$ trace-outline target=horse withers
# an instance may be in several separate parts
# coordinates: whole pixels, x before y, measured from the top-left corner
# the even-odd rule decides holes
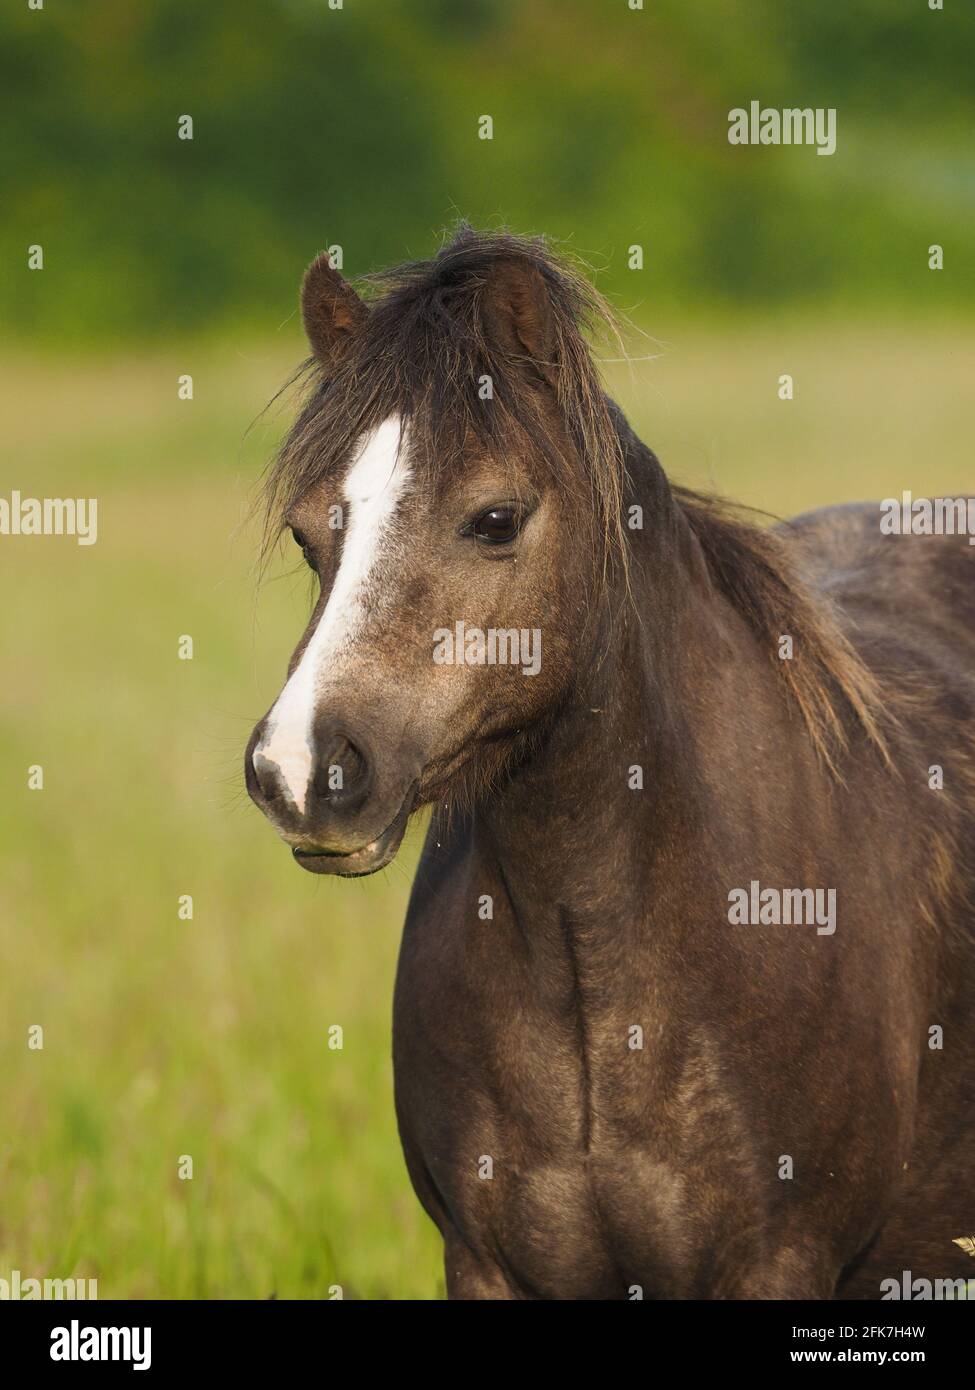
[[[246,755],[247,788],[306,870],[352,876],[377,871],[395,856],[411,812],[434,807],[404,931],[393,1012],[396,1103],[406,1162],[419,1199],[442,1232],[451,1298],[882,1298],[885,1280],[967,1278],[973,1265],[956,1239],[975,1232],[975,555],[964,536],[882,536],[875,505],[835,507],[765,530],[726,506],[675,487],[603,390],[583,333],[604,310],[585,279],[538,242],[462,229],[436,258],[375,277],[366,303],[321,256],[305,275],[301,307],[312,352],[309,395],[269,477],[268,499],[320,579],[320,596],[276,703],[254,731]]]

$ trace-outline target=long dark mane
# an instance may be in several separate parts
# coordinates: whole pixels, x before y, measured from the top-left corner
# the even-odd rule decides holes
[[[713,583],[755,632],[801,712],[816,750],[833,773],[840,776],[839,760],[847,748],[851,729],[860,726],[885,760],[889,762],[887,739],[895,714],[884,698],[877,678],[858,655],[826,598],[810,592],[796,571],[792,555],[780,532],[756,524],[744,507],[685,488],[673,487],[672,492],[702,549]],[[779,642],[786,633],[793,639],[795,659],[780,659]]]
[[[362,279],[358,286],[371,307],[353,351],[327,381],[314,357],[303,365],[296,377],[305,387],[304,403],[265,480],[264,493],[270,543],[288,506],[342,463],[360,436],[396,411],[408,422],[415,456],[421,468],[461,469],[472,439],[501,460],[517,439],[548,463],[561,487],[577,492],[592,526],[593,562],[627,575],[629,545],[623,519],[628,480],[618,412],[605,394],[586,336],[596,330],[620,336],[616,318],[583,271],[541,239],[524,239],[505,233],[477,233],[465,224],[433,259],[408,263]],[[799,708],[817,750],[834,773],[852,727],[859,726],[884,754],[884,702],[876,681],[845,636],[825,601],[806,592],[781,538],[724,502],[672,486],[670,494],[700,545],[716,588],[747,620]],[[552,309],[554,372],[562,421],[576,457],[558,449],[521,360],[500,349],[485,327],[484,297],[496,266],[516,259],[542,276]],[[801,659],[779,661],[777,643],[784,632],[794,636]],[[492,385],[489,399],[477,387],[487,378]]]

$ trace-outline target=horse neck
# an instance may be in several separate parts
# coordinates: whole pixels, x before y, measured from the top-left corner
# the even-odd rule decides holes
[[[620,583],[604,610],[604,626],[589,651],[582,651],[572,692],[540,750],[511,782],[478,809],[474,824],[478,849],[497,863],[518,919],[537,932],[545,922],[561,933],[567,923],[645,917],[648,892],[679,854],[687,855],[695,837],[702,842],[710,810],[697,769],[706,751],[701,724],[709,699],[722,699],[721,684],[731,676],[743,692],[762,683],[759,655],[741,620],[709,585],[703,555],[652,454],[641,445],[635,495],[654,524],[634,542],[628,596]]]

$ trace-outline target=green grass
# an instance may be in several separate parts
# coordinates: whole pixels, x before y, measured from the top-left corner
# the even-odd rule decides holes
[[[245,431],[302,351],[293,335],[286,345],[94,361],[7,360],[2,493],[99,497],[99,543],[86,549],[65,538],[0,538],[3,680],[0,698],[0,1046],[0,1275],[97,1277],[101,1297],[324,1297],[335,1283],[351,1298],[433,1298],[443,1293],[438,1237],[412,1195],[400,1154],[392,1106],[389,1027],[395,955],[419,832],[388,872],[363,882],[334,882],[303,875],[241,792],[241,752],[254,720],[272,702],[309,605],[306,579],[287,570],[258,590],[254,577],[255,530],[243,523],[254,482],[284,417]],[[975,355],[966,326],[780,323],[722,327],[656,324],[666,355],[610,376],[637,424],[675,477],[784,513],[832,501],[912,490],[948,493],[973,485],[963,407]],[[194,372],[196,400],[177,401],[176,377]],[[776,399],[780,373],[796,376],[796,400]],[[44,765],[44,790],[27,790],[27,766]],[[179,635],[193,635],[194,660],[177,660]],[[28,1028],[44,1025],[44,1051],[27,1049]],[[193,921],[178,919],[179,895],[193,894]],[[194,1158],[193,1181],[177,1179],[182,1154]],[[344,1049],[329,1049],[328,1028],[344,1027]]]

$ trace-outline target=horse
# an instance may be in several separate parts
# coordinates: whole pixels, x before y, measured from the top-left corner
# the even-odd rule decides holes
[[[290,527],[321,592],[274,705],[253,731],[244,757],[247,789],[306,871],[357,877],[389,864],[414,811],[433,808],[402,937],[393,1008],[395,1104],[405,1160],[417,1197],[442,1234],[448,1299],[882,1299],[885,1279],[966,1279],[974,1270],[958,1239],[975,1232],[975,556],[964,536],[882,535],[876,504],[837,505],[770,526],[734,505],[675,486],[603,388],[589,339],[612,315],[587,273],[543,240],[461,227],[434,257],[368,276],[360,293],[321,255],[302,281],[307,393],[265,482],[271,528]]]

